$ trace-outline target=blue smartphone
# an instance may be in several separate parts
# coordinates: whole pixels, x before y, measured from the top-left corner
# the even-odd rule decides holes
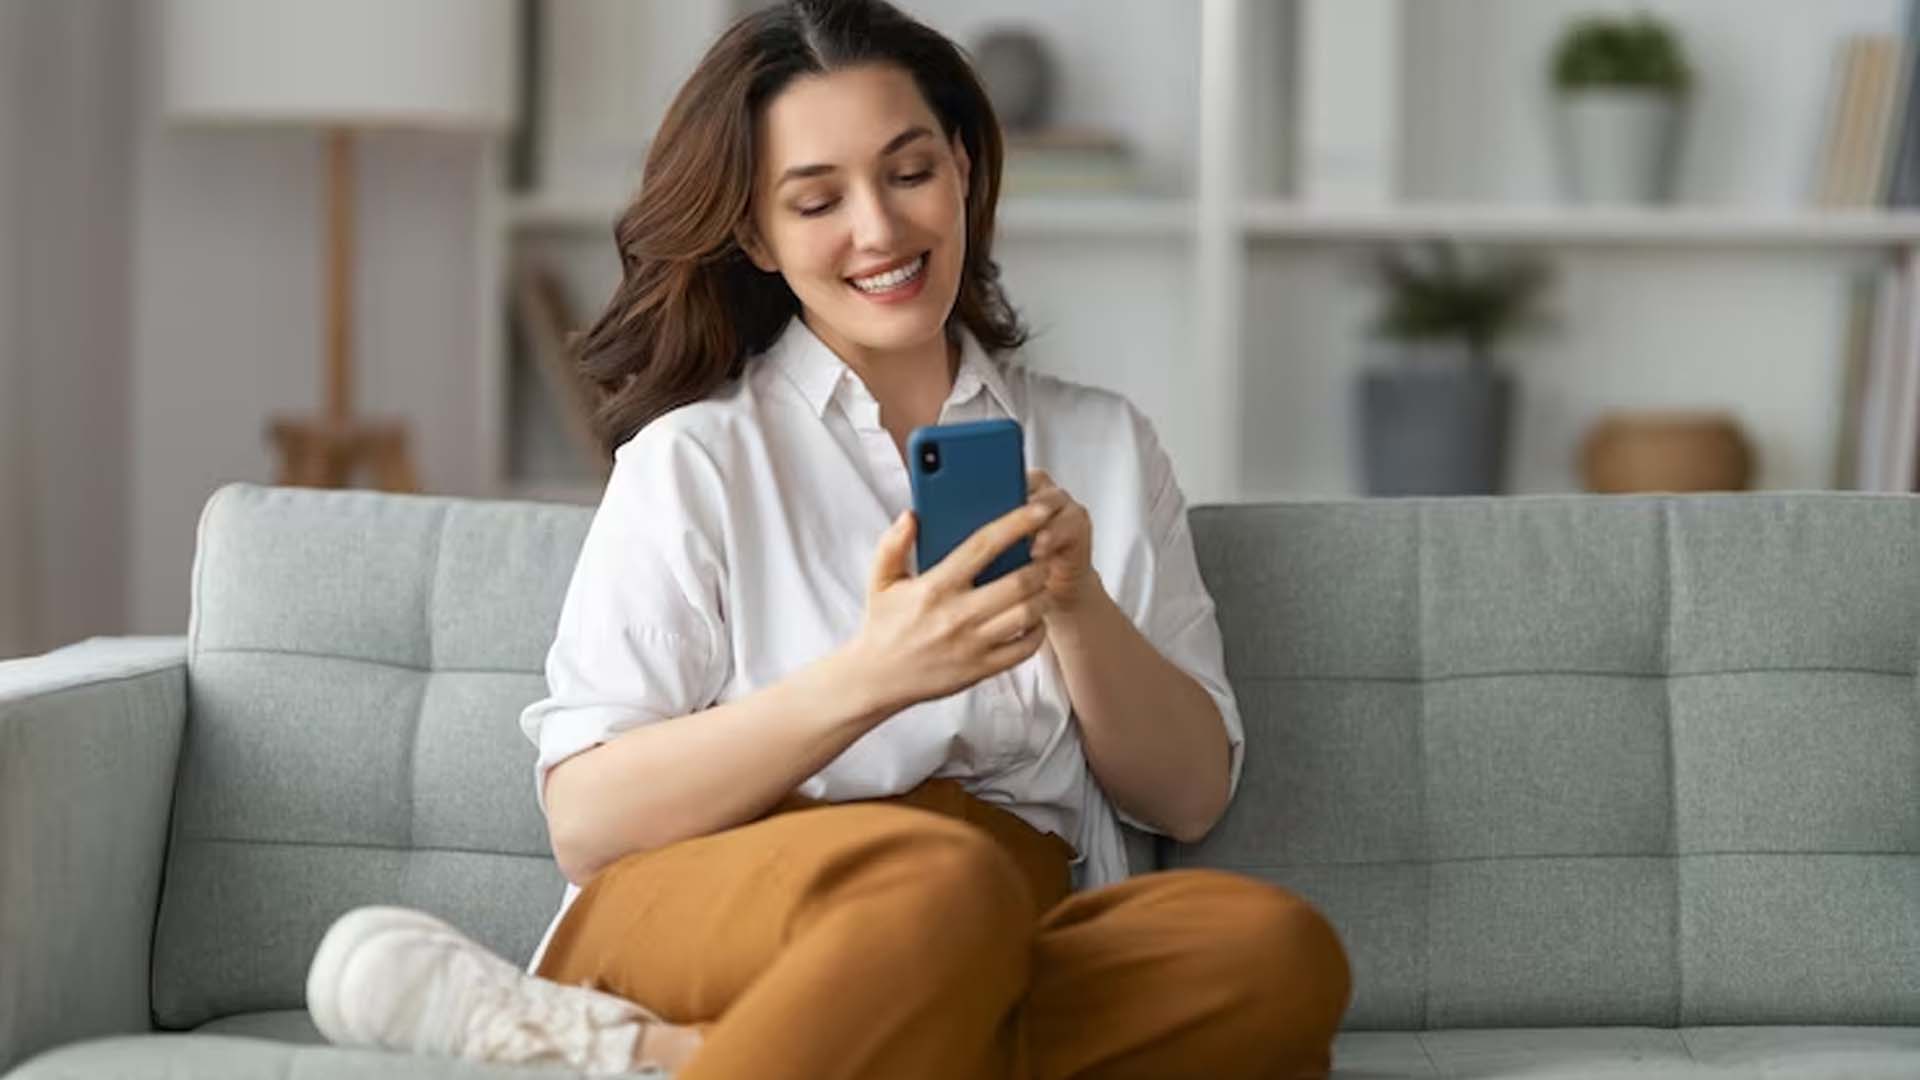
[[[916,570],[926,572],[981,527],[1028,502],[1021,426],[1009,418],[920,427],[910,434],[907,447],[913,508],[917,519]],[[975,579],[975,585],[983,585],[1030,562],[1030,539],[1023,537],[997,556]]]

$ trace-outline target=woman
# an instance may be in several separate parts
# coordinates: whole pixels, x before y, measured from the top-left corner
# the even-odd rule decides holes
[[[1246,877],[1200,870],[1129,877],[1119,820],[1192,842],[1220,819],[1237,781],[1243,735],[1172,471],[1146,420],[1119,396],[1029,373],[1008,359],[1025,337],[990,259],[1002,141],[980,85],[952,43],[876,0],[801,0],[748,16],[719,39],[674,101],[650,150],[642,192],[616,227],[625,278],[581,350],[617,462],[572,578],[547,666],[551,695],[526,709],[521,726],[538,747],[538,791],[568,894],[525,976],[427,916],[379,908],[349,916],[328,935],[309,988],[322,1029],[339,1038],[498,1060],[558,1060],[594,1073],[662,1065],[689,1077],[1289,1076],[1322,1074],[1350,989],[1345,953],[1327,922],[1294,895]],[[944,561],[915,576],[904,441],[918,425],[1012,417],[1025,427],[1031,502],[982,529]],[[1030,566],[979,588],[973,574],[1017,538],[1032,539]],[[344,971],[358,970],[374,1001],[358,1007]]]

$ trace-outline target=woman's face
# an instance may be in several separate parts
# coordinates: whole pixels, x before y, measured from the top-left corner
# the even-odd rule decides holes
[[[765,107],[756,131],[758,168],[744,248],[761,270],[779,272],[805,308],[810,326],[835,348],[885,352],[920,346],[941,333],[956,300],[966,248],[966,195],[970,164],[958,137],[948,141],[909,73],[894,64],[870,64],[795,79]]]

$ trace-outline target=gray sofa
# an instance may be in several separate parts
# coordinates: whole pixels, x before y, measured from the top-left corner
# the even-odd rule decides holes
[[[1336,1076],[1920,1076],[1920,755],[1920,498],[1836,494],[1301,502],[1195,509],[1191,521],[1250,733],[1244,785],[1226,820],[1200,845],[1144,848],[1160,866],[1222,866],[1286,884],[1316,902],[1346,936],[1357,990],[1337,1051]],[[541,662],[590,509],[231,485],[216,493],[203,514],[186,640],[100,641],[0,668],[0,1069],[33,1056],[13,1077],[326,1077],[538,1075],[320,1046],[301,1002],[306,961],[329,921],[354,905],[400,902],[444,915],[509,957],[526,959],[560,895],[515,717],[543,688]]]

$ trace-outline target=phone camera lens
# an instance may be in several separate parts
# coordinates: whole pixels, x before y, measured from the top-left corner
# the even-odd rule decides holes
[[[940,457],[937,444],[925,444],[921,450],[921,462],[925,471],[930,472],[936,471],[940,464]]]

